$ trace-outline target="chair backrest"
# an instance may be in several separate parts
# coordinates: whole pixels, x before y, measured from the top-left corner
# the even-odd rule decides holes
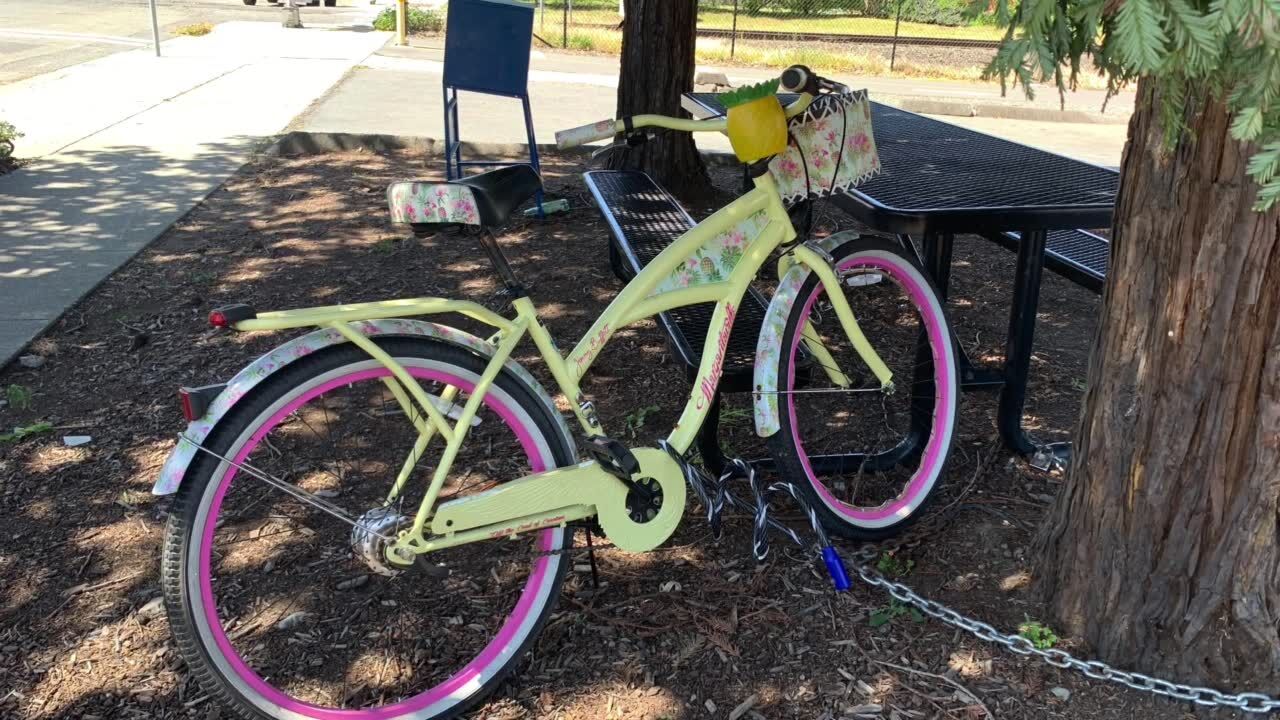
[[[880,171],[880,162],[873,133],[869,102],[866,91],[853,91],[846,93],[819,95],[805,112],[789,120],[790,141],[786,151],[774,157],[769,167],[784,201],[791,203],[806,199],[825,197],[860,184]]]

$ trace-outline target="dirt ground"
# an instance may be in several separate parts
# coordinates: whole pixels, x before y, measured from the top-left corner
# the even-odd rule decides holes
[[[217,718],[221,714],[187,675],[158,607],[157,556],[168,501],[147,492],[183,424],[175,388],[221,381],[287,335],[260,333],[233,335],[209,329],[204,320],[211,307],[242,300],[262,309],[426,295],[464,296],[492,303],[497,284],[475,248],[457,236],[415,240],[386,222],[384,187],[392,179],[438,175],[438,162],[409,154],[348,153],[289,159],[264,158],[249,166],[61,319],[31,350],[46,362],[35,370],[12,365],[0,375],[0,386],[21,386],[0,411],[0,429],[48,423],[50,430],[0,444],[0,718]],[[840,596],[793,550],[782,546],[759,568],[750,558],[748,521],[734,517],[716,544],[694,506],[668,549],[644,557],[611,552],[600,555],[601,588],[593,591],[588,573],[576,572],[529,662],[471,717],[482,718],[958,718],[1161,718],[1188,716],[1188,708],[1030,662],[944,625],[903,612],[873,628],[891,606],[887,594],[859,583]],[[1013,459],[994,440],[995,395],[966,395],[960,437],[936,509],[956,502],[955,514],[926,543],[896,559],[905,581],[922,593],[1008,631],[1044,612],[1028,594],[1030,540],[1061,481]],[[621,286],[607,267],[606,230],[581,186],[579,158],[544,158],[550,195],[570,198],[575,210],[543,222],[520,219],[504,237],[506,251],[563,347],[572,344]],[[1043,293],[1026,424],[1042,439],[1065,439],[1075,423],[1099,301],[1096,296],[1049,274]],[[622,428],[637,406],[660,405],[635,432],[634,444],[651,444],[673,425],[687,388],[656,327],[648,321],[620,335],[599,360],[588,384],[607,428]],[[1000,360],[1014,255],[982,240],[961,237],[955,252],[951,308],[961,344],[976,360]],[[729,413],[724,443],[747,456],[760,452],[747,413]],[[819,233],[852,226],[832,209],[819,213]],[[731,191],[738,179],[732,169],[718,169],[717,185]],[[86,445],[64,447],[67,435],[91,435]],[[1088,653],[1069,637],[1058,646]],[[536,367],[531,347],[517,359]]]

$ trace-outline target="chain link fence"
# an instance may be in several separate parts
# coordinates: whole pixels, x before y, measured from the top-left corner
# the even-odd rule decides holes
[[[698,0],[698,61],[775,66],[802,63],[825,70],[877,74],[893,72],[967,78],[975,77],[992,56],[1002,32],[986,20],[965,17],[970,0]],[[621,46],[622,4],[619,0],[536,0],[535,33],[546,46],[573,50],[618,53]]]

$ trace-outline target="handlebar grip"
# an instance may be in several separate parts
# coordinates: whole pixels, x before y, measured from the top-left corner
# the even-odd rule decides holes
[[[611,139],[616,133],[617,120],[608,119],[570,129],[558,131],[555,135],[558,148],[565,149],[582,145],[593,141]]]
[[[783,90],[794,93],[803,92],[810,86],[810,79],[814,77],[812,73],[806,66],[800,65],[793,65],[783,72],[780,79],[780,85]]]

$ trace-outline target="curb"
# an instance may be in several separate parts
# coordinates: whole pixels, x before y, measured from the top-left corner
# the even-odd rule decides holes
[[[919,114],[949,116],[975,117],[1078,124],[1129,124],[1129,114],[1115,113],[1107,114],[1096,111],[1067,108],[1033,107],[986,101],[969,102],[964,100],[918,96],[898,96],[878,93],[873,99],[881,103]]]

